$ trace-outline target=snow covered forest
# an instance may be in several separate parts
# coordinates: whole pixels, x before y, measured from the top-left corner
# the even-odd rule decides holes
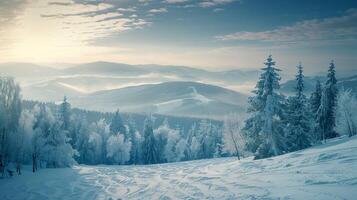
[[[315,90],[308,98],[304,92],[304,77],[302,64],[297,65],[295,94],[287,97],[279,92],[281,77],[273,59],[269,55],[252,95],[249,99],[247,113],[232,113],[227,115],[222,123],[214,123],[206,118],[192,124],[190,128],[184,129],[179,123],[175,126],[170,126],[167,119],[163,120],[162,124],[154,128],[155,115],[147,115],[140,130],[132,117],[123,118],[119,110],[108,117],[103,113],[97,113],[98,117],[104,117],[97,120],[88,120],[89,116],[87,111],[75,112],[66,96],[59,105],[51,105],[47,103],[22,101],[21,96],[21,89],[14,79],[9,77],[0,77],[0,163],[1,177],[12,175],[14,168],[20,176],[23,165],[31,165],[33,173],[43,168],[55,168],[70,167],[76,164],[96,165],[100,164],[115,165],[127,165],[152,164],[234,156],[239,159],[243,157],[252,156],[256,159],[267,158],[307,148],[313,145],[323,143],[327,140],[342,135],[354,136],[357,132],[357,113],[353,111],[357,105],[357,99],[350,90],[338,90],[335,66],[333,61],[329,64],[327,72],[327,79],[325,83],[317,82]]]

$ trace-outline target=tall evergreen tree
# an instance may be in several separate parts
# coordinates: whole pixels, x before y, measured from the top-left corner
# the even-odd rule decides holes
[[[154,136],[153,127],[153,123],[151,117],[151,116],[145,120],[144,133],[144,139],[142,147],[143,156],[143,160],[144,164],[153,164],[158,163],[159,160],[158,155],[157,148],[157,144]]]
[[[327,118],[327,131],[328,129],[326,136],[328,138],[332,138],[337,136],[337,134],[334,129],[335,129],[336,122],[336,118],[337,98],[338,92],[335,65],[333,61],[331,61],[328,72],[327,79],[325,87],[326,87],[326,92],[328,100],[327,99],[328,103]]]
[[[336,119],[337,97],[338,93],[335,66],[333,61],[331,61],[328,71],[327,78],[322,94],[320,106],[318,112],[317,121],[319,125],[321,132],[321,140],[325,140],[326,139],[335,137],[338,135],[334,129],[335,129]]]
[[[285,116],[286,122],[285,132],[287,139],[287,151],[293,151],[303,149],[311,146],[311,128],[312,122],[311,124],[312,115],[307,105],[307,101],[306,97],[303,92],[304,88],[303,73],[303,69],[300,63],[297,67],[298,71],[296,78],[297,85],[296,86],[296,93],[294,97],[289,97],[287,101],[286,112]]]
[[[284,101],[284,97],[278,92],[280,86],[279,82],[281,78],[278,73],[281,69],[276,68],[273,60],[270,55],[265,63],[265,66],[258,82],[253,92],[255,96],[249,98],[249,104],[248,113],[250,113],[250,117],[246,121],[244,129],[249,139],[247,146],[248,149],[256,153],[256,159],[278,155],[284,152],[284,139],[282,133],[282,105]]]
[[[125,127],[120,114],[119,110],[118,109],[115,113],[113,118],[112,119],[110,126],[110,130],[111,134],[115,134],[115,135],[119,133],[124,135],[126,140],[127,138],[128,140],[127,136],[127,132],[126,127]]]
[[[315,89],[311,94],[309,101],[310,110],[312,114],[313,117],[312,122],[313,129],[312,138],[312,142],[314,143],[320,140],[321,140],[321,127],[319,123],[318,114],[319,108],[321,104],[322,96],[322,88],[321,84],[319,80],[316,81]]]
[[[316,83],[315,87],[315,91],[312,92],[310,98],[310,103],[311,111],[314,115],[316,118],[316,115],[321,103],[322,92],[322,88],[321,84],[319,80],[317,80]]]
[[[128,161],[132,164],[138,164],[140,161],[140,153],[139,149],[140,145],[140,139],[141,141],[140,135],[137,130],[136,127],[134,120],[130,117],[129,120],[128,124],[129,128],[129,132],[128,132],[132,146],[130,154],[130,161]]]
[[[69,131],[70,127],[71,110],[71,106],[69,102],[68,103],[67,98],[68,97],[64,96],[63,101],[60,106],[58,114],[59,119],[61,123],[61,129],[67,131]]]

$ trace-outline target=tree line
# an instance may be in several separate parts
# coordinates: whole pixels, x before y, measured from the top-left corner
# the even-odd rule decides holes
[[[357,101],[355,96],[351,90],[338,90],[337,83],[335,65],[332,60],[329,66],[327,73],[327,79],[325,83],[316,82],[316,86],[310,97],[307,97],[304,92],[304,79],[303,68],[301,62],[297,67],[295,93],[294,95],[287,97],[279,92],[281,78],[279,74],[281,70],[277,68],[271,56],[269,56],[266,61],[259,79],[253,92],[254,96],[249,98],[249,106],[247,112],[248,117],[244,119],[240,116],[233,115],[225,120],[225,132],[224,136],[228,149],[239,158],[240,154],[254,155],[255,159],[265,158],[303,149],[341,135],[345,134],[351,137],[357,133],[357,114],[353,109],[357,105]]]
[[[93,122],[89,122],[87,112],[74,112],[66,97],[58,106],[51,106],[45,103],[37,102],[32,102],[31,106],[23,104],[20,93],[20,88],[13,78],[3,77],[0,80],[1,107],[0,118],[1,126],[0,167],[2,175],[6,174],[5,169],[15,169],[20,175],[22,165],[32,165],[32,171],[36,172],[39,168],[50,168],[69,167],[77,163],[90,165],[105,164],[121,165],[126,164],[150,164],[172,162],[217,157],[222,155],[222,129],[220,125],[209,120],[201,120],[193,125],[188,131],[179,126],[172,128],[166,119],[159,127],[154,128],[155,117],[151,115],[146,116],[143,130],[138,130],[135,121],[130,117],[124,120],[119,111]]]

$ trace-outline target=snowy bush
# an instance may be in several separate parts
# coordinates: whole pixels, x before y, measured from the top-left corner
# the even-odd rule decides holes
[[[129,162],[130,156],[131,142],[129,141],[125,141],[124,138],[125,137],[123,134],[119,134],[117,135],[113,135],[108,138],[106,146],[107,152],[107,158],[110,158],[114,164],[125,164],[128,160]]]

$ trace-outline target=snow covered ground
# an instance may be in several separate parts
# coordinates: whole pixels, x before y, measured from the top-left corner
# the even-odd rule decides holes
[[[357,136],[351,139],[343,138],[332,140],[325,144],[304,150],[269,159],[253,161],[250,157],[238,162],[235,158],[224,158],[156,165],[146,166],[76,166],[72,169],[43,169],[35,174],[25,170],[24,175],[11,178],[0,179],[0,200],[15,199],[31,199],[35,200],[48,199],[81,199],[85,200],[92,199],[181,199],[325,199],[357,199]]]

